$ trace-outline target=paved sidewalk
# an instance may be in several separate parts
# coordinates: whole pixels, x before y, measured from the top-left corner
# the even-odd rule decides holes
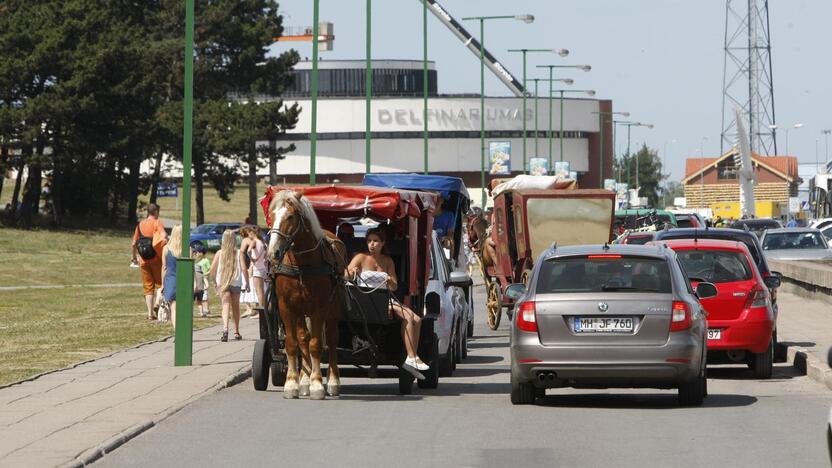
[[[0,389],[0,466],[39,466],[81,465],[92,461],[200,397],[245,379],[249,375],[253,342],[259,334],[256,320],[244,318],[241,322],[242,341],[220,342],[221,326],[195,331],[193,367],[173,367],[173,339],[150,343],[67,369],[43,375],[36,379]]]
[[[827,362],[827,354],[832,346],[832,307],[828,303],[804,298],[796,295],[785,293],[778,293],[779,314],[778,323],[778,339],[781,344],[788,347],[788,362],[792,363],[803,370],[807,375],[832,389],[832,372]]]

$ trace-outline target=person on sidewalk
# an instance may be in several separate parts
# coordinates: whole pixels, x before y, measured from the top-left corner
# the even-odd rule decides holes
[[[132,264],[140,263],[140,267],[148,319],[155,320],[154,301],[156,290],[162,288],[162,250],[166,242],[167,237],[163,224],[159,219],[159,206],[152,203],[147,208],[147,218],[139,223],[134,231],[132,243]]]
[[[248,225],[241,228],[241,234],[243,238],[240,249],[240,256],[249,258],[251,266],[251,274],[249,280],[249,286],[254,285],[253,289],[256,294],[256,303],[258,308],[265,308],[266,301],[264,288],[266,279],[268,275],[268,268],[266,260],[266,248],[265,244],[261,238],[260,229],[256,226],[252,225]],[[257,311],[250,317],[256,319],[259,317]]]
[[[216,278],[217,292],[221,299],[222,305],[223,331],[221,341],[228,342],[229,313],[234,320],[235,332],[234,339],[239,340],[243,339],[239,333],[240,311],[240,295],[243,278],[248,276],[247,272],[243,269],[236,244],[236,234],[230,230],[226,230],[222,235],[221,248],[214,257],[211,267],[211,276]]]
[[[182,225],[177,225],[173,227],[169,241],[163,250],[162,261],[163,291],[163,298],[170,304],[171,316],[171,322],[175,331],[176,321],[176,260],[181,255],[182,229]]]
[[[211,266],[211,262],[205,257],[206,249],[202,243],[196,243],[193,247],[195,261],[194,266],[194,300],[199,310],[201,317],[207,317],[209,313],[208,299],[209,277]]]

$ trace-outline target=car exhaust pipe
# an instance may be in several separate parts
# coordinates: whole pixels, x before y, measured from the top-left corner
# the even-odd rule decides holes
[[[538,379],[541,383],[545,381],[546,377],[546,373],[542,372],[541,372],[537,374]]]
[[[553,372],[549,372],[547,375],[547,378],[550,382],[555,380],[556,376],[557,375]]]

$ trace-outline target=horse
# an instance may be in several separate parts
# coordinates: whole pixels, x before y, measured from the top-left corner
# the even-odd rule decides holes
[[[468,240],[472,251],[478,258],[484,280],[488,281],[487,275],[488,267],[496,265],[496,249],[493,241],[490,237],[488,233],[489,224],[481,210],[477,210],[466,216]]]
[[[307,393],[306,384],[307,374],[300,380],[297,357],[300,348],[308,374],[308,394],[311,399],[324,399],[326,393],[337,397],[340,393],[340,379],[337,361],[338,324],[345,293],[342,277],[346,267],[346,247],[332,232],[323,230],[311,205],[299,192],[284,190],[274,194],[269,207],[271,223],[268,255],[273,267],[273,283],[278,301],[278,310],[286,331],[285,350],[288,360],[288,368],[284,391],[284,398],[296,398]],[[325,334],[329,354],[327,384],[324,390],[321,368],[322,338]],[[310,321],[307,331],[307,317]]]

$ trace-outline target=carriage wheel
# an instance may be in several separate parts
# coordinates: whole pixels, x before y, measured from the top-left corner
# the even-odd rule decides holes
[[[253,354],[251,374],[255,390],[260,391],[265,391],[268,385],[269,370],[271,362],[271,352],[268,348],[268,345],[266,340],[261,339],[256,341]]]
[[[408,395],[412,394],[414,377],[407,371],[403,369],[399,369],[399,393],[402,395]]]
[[[488,283],[487,317],[488,325],[491,330],[497,330],[500,323],[502,307],[502,300],[500,287],[498,282],[492,281]]]
[[[287,367],[285,363],[281,362],[273,362],[271,365],[271,381],[273,386],[277,387],[281,387],[285,385],[287,373]]]

